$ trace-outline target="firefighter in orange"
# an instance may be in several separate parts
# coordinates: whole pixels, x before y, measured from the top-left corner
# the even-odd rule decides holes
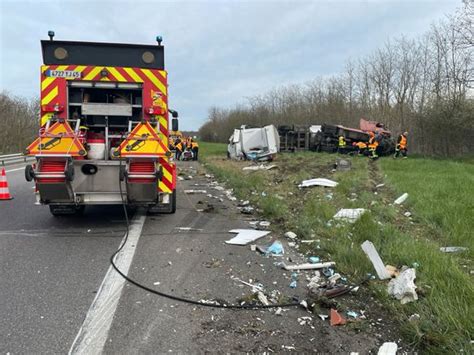
[[[377,152],[377,148],[379,144],[378,140],[374,132],[370,132],[369,135],[368,148],[370,155],[369,153],[369,158],[374,159],[378,158]]]
[[[357,152],[357,155],[363,155],[367,149],[367,144],[364,142],[360,141],[358,142],[353,142],[353,145]]]
[[[405,131],[405,132],[401,134],[398,138],[394,156],[394,158],[396,158],[401,155],[403,155],[404,158],[407,158],[407,138],[408,132]]]
[[[198,144],[194,139],[191,139],[191,150],[193,154],[193,160],[196,161],[198,160],[199,145]]]

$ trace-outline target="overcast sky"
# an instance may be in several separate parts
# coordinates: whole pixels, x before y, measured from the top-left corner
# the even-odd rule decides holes
[[[55,39],[153,44],[157,34],[164,37],[166,64],[169,75],[169,105],[180,112],[182,129],[197,129],[207,119],[207,111],[210,106],[230,107],[248,97],[285,84],[306,82],[318,76],[326,76],[343,71],[347,59],[361,57],[382,45],[386,40],[403,34],[410,38],[420,35],[429,29],[430,24],[441,19],[461,5],[461,0],[337,1],[148,1],[131,0],[30,1],[0,0],[0,22],[1,36],[0,59],[0,90],[6,90],[15,95],[29,97],[39,96],[39,67],[42,63],[39,40],[47,38],[47,30],[55,30]]]

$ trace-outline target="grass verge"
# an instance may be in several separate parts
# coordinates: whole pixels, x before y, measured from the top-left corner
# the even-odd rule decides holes
[[[307,248],[305,252],[337,262],[337,269],[356,281],[375,271],[359,246],[364,240],[372,240],[386,264],[416,266],[419,301],[403,305],[388,296],[385,282],[374,281],[370,285],[371,291],[398,321],[405,339],[424,353],[472,353],[471,337],[474,332],[474,285],[472,281],[472,231],[474,226],[472,189],[474,176],[474,165],[470,162],[457,162],[423,159],[394,160],[386,158],[373,163],[362,157],[349,157],[353,166],[350,172],[331,172],[336,155],[306,152],[293,154],[280,154],[276,163],[279,169],[253,172],[242,171],[242,167],[250,163],[225,160],[225,145],[209,145],[203,142],[202,156],[208,169],[219,179],[234,189],[237,197],[250,200],[262,216],[273,222],[272,229],[278,236],[291,229],[302,239],[319,239],[318,249]],[[331,218],[339,208],[365,208],[369,210],[354,224],[331,224]],[[318,188],[298,189],[297,185],[301,180],[316,177],[325,177],[340,182],[335,189]],[[439,251],[439,246],[467,246],[469,251],[459,254],[444,254]],[[402,192],[409,192],[409,198],[403,206],[392,205],[393,200]],[[409,321],[409,316],[417,312],[420,316],[419,321]],[[385,183],[385,187],[375,188],[379,183]],[[404,212],[410,212],[413,216],[405,217]]]

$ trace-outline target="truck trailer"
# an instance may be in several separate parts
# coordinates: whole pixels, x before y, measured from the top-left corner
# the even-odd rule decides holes
[[[178,131],[178,112],[168,109],[168,86],[164,60],[164,48],[160,35],[156,38],[157,44],[152,45],[64,41],[54,40],[54,32],[49,31],[49,40],[41,40],[43,62],[40,75],[41,107],[38,137],[26,150],[25,154],[36,158],[35,163],[26,167],[25,178],[29,181],[34,181],[37,204],[48,205],[53,215],[75,214],[84,210],[86,205],[104,205],[125,204],[129,206],[144,206],[154,213],[174,213],[176,209],[176,167],[168,147],[170,129]],[[171,117],[172,128],[168,126]]]

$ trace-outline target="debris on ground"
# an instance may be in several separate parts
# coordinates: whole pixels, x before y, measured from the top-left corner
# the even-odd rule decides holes
[[[466,247],[442,247],[441,246],[440,251],[446,253],[451,253],[467,251],[469,249]]]
[[[291,275],[291,281],[289,287],[294,289],[295,288],[297,287],[298,274],[295,272],[294,271]]]
[[[261,165],[247,166],[242,168],[242,170],[246,171],[251,170],[249,171],[264,170],[269,170],[277,167],[277,165],[269,165],[259,164]]]
[[[251,229],[234,229],[229,231],[229,233],[237,233],[237,235],[233,238],[225,242],[228,244],[239,245],[247,245],[247,244],[263,237],[269,234],[271,232],[267,231],[263,231]]]
[[[346,319],[342,316],[340,315],[336,309],[331,308],[330,313],[330,325],[333,326],[339,325],[343,325],[347,323]]]
[[[272,244],[265,249],[265,255],[273,255],[280,256],[284,254],[284,249],[282,243],[278,241],[274,241]]]
[[[312,256],[308,258],[308,260],[311,264],[315,264],[320,262],[320,258],[316,256]]]
[[[404,216],[407,217],[411,217],[411,212],[408,212],[408,211],[404,213]]]
[[[240,208],[240,212],[243,214],[253,214],[254,210],[255,210],[254,207],[251,206],[248,206]]]
[[[303,180],[298,186],[299,188],[310,187],[314,186],[331,187],[335,187],[339,184],[336,182],[328,179],[322,178],[313,178],[315,179]]]
[[[297,320],[299,324],[303,326],[304,325],[308,325],[306,324],[310,325],[312,321],[312,317],[306,316],[302,316],[304,317],[299,317]]]
[[[398,349],[398,345],[396,343],[392,342],[386,342],[382,344],[382,345],[379,349],[377,355],[396,355]]]
[[[207,191],[205,190],[184,190],[184,193],[189,194],[207,194]]]
[[[263,305],[268,306],[270,304],[267,298],[263,293],[262,291],[258,291],[257,294],[257,296],[259,300]]]
[[[396,278],[391,280],[388,285],[388,293],[393,296],[397,299],[401,301],[401,304],[405,304],[417,300],[418,296],[416,292],[416,286],[414,282],[416,277],[416,273],[414,268],[408,268],[406,267],[401,270],[400,274]]]
[[[383,187],[386,185],[383,183],[379,184],[378,184],[374,187],[379,188]]]
[[[362,249],[368,257],[372,263],[376,271],[378,276],[380,280],[390,279],[391,277],[389,273],[386,269],[376,249],[372,242],[366,240],[361,246]]]
[[[190,227],[179,227],[175,228],[178,229],[180,231],[203,231],[203,229]]]
[[[351,170],[351,162],[347,160],[338,158],[335,164],[335,169],[338,171],[347,171]]]
[[[408,197],[408,193],[405,193],[403,194],[394,201],[394,204],[400,205],[401,204],[406,201],[406,200]]]
[[[390,265],[386,265],[385,268],[390,275],[391,277],[395,277],[399,275],[400,272],[399,271],[395,266]]]
[[[298,270],[303,270],[320,269],[330,267],[335,265],[335,262],[327,262],[323,263],[318,263],[314,264],[308,263],[291,265],[287,265],[284,263],[281,265],[284,269],[289,271]]]
[[[287,238],[292,239],[294,239],[298,236],[293,232],[289,231],[287,232],[283,235]]]
[[[418,313],[415,313],[413,314],[407,319],[411,322],[419,321],[421,317],[420,316]]]
[[[366,210],[362,208],[358,208],[356,209],[340,209],[333,217],[333,219],[347,222],[352,223],[353,223],[358,220],[361,216]]]
[[[354,311],[348,311],[346,312],[347,316],[348,316],[352,318],[356,319],[360,317],[360,314]]]

